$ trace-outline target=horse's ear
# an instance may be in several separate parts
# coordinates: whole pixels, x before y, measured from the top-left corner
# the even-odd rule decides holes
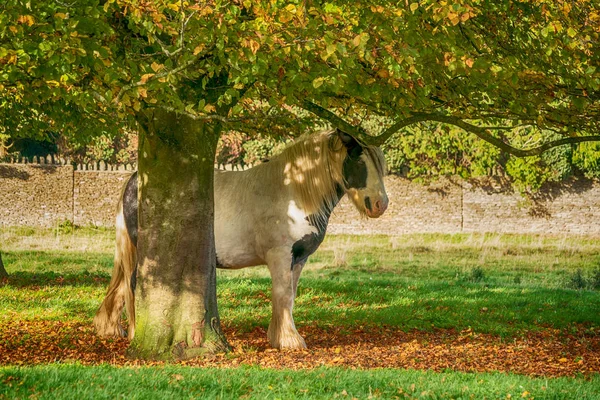
[[[345,147],[349,149],[358,145],[358,143],[356,139],[350,135],[344,132],[337,128],[335,132],[340,139],[344,145]]]

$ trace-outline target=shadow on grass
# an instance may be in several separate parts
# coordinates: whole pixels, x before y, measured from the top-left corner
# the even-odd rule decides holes
[[[36,272],[16,271],[9,274],[9,278],[5,281],[7,285],[17,288],[48,287],[83,286],[91,286],[106,287],[110,280],[110,275],[104,273],[94,272],[65,273],[49,272]]]
[[[297,325],[317,325],[321,327],[359,325],[372,326],[394,326],[406,330],[429,330],[438,328],[471,329],[477,332],[498,334],[504,336],[519,335],[529,330],[539,330],[548,327],[563,329],[577,326],[590,327],[600,327],[600,293],[591,291],[577,291],[568,289],[523,287],[516,285],[492,285],[488,283],[457,280],[452,282],[426,281],[415,282],[407,279],[389,277],[385,279],[346,279],[342,280],[309,278],[301,281],[294,313]],[[222,279],[220,283],[220,308],[224,318],[247,329],[258,324],[267,325],[270,318],[270,279],[254,279],[251,285],[234,279]]]

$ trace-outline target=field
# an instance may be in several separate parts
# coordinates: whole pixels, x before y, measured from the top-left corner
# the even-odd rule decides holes
[[[113,398],[117,397],[298,398],[600,398],[600,240],[594,238],[480,234],[383,236],[330,236],[309,262],[302,277],[295,309],[296,325],[310,347],[305,351],[278,351],[269,349],[266,334],[270,313],[270,282],[266,268],[218,272],[220,315],[233,352],[178,364],[145,363],[125,358],[126,340],[97,339],[90,323],[106,289],[112,266],[112,230],[62,227],[47,230],[8,228],[0,229],[0,250],[10,278],[0,285],[0,398]]]

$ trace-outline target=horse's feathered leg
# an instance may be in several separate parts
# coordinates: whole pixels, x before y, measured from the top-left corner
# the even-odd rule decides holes
[[[289,247],[279,247],[268,251],[266,255],[266,259],[272,279],[272,317],[268,332],[268,336],[271,346],[275,348],[288,348],[293,349],[306,348],[305,340],[298,333],[295,326],[292,313],[297,285],[301,270],[301,266],[296,273],[291,267],[292,257]]]
[[[129,321],[129,334],[130,340],[133,336],[133,328],[135,324],[133,306],[133,293],[131,289],[131,277],[136,265],[136,250],[128,234],[125,223],[123,212],[122,203],[119,206],[116,221],[116,245],[114,261],[114,267],[107,294],[99,308],[94,318],[94,322],[97,332],[100,336],[125,336],[126,333],[120,324],[120,316],[126,303]]]
[[[306,261],[302,262],[294,265],[292,271],[293,271],[293,275],[292,279],[293,279],[292,283],[293,287],[293,294],[294,300],[297,295],[297,289],[300,276]]]

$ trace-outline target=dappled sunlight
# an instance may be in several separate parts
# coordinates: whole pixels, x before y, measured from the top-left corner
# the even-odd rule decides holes
[[[332,141],[336,140],[336,136],[332,136],[327,132],[309,136],[297,140],[280,154],[269,162],[282,164],[283,170],[282,174],[283,184],[292,188],[297,197],[299,205],[306,214],[319,213],[323,206],[333,206],[337,200],[336,186],[342,182],[342,163],[346,154],[343,146],[331,145]],[[270,168],[277,169],[272,164]]]

